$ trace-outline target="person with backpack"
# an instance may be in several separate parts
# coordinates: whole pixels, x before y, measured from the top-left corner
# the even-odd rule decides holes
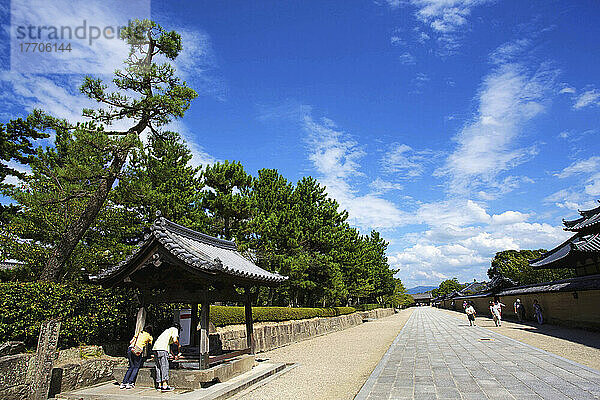
[[[153,339],[152,334],[152,325],[146,325],[140,332],[131,339],[127,352],[127,357],[129,362],[129,366],[126,372],[122,382],[120,385],[120,389],[132,389],[135,385],[135,383],[138,373],[143,361],[143,351],[146,346],[152,343]]]

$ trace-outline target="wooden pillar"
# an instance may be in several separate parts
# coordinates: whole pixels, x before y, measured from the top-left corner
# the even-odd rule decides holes
[[[200,326],[200,343],[199,347],[200,351],[200,369],[207,369],[209,366],[209,322],[210,304],[207,300],[201,303]]]
[[[191,306],[191,317],[190,340],[190,346],[195,347],[199,345],[199,338],[198,325],[199,321],[198,317],[199,307],[198,303],[193,303]]]
[[[251,354],[255,354],[255,347],[253,331],[253,321],[252,312],[251,299],[249,294],[248,289],[246,289],[245,310],[246,337],[247,341],[247,346],[250,350]]]
[[[144,306],[141,306],[138,311],[136,318],[136,322],[135,331],[134,335],[136,335],[140,332],[141,332],[145,325],[146,315],[146,311]]]

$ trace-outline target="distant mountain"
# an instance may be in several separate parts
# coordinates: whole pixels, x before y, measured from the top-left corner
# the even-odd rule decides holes
[[[424,293],[437,288],[437,286],[418,286],[408,289],[407,288],[407,293],[410,294]]]

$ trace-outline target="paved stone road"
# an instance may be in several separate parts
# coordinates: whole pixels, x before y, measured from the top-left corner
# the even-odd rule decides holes
[[[469,326],[467,320],[461,321],[435,308],[419,307],[415,311],[354,400],[414,399],[600,399],[600,372],[498,334],[489,329]]]

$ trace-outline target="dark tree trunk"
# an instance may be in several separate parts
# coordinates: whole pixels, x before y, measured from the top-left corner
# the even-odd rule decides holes
[[[69,226],[63,237],[54,250],[48,262],[42,271],[39,279],[43,281],[58,282],[64,265],[77,245],[93,222],[100,211],[118,175],[125,163],[128,154],[128,150],[116,150],[113,160],[107,172],[107,177],[101,181],[99,186],[96,191],[89,200],[84,211],[76,221]]]

